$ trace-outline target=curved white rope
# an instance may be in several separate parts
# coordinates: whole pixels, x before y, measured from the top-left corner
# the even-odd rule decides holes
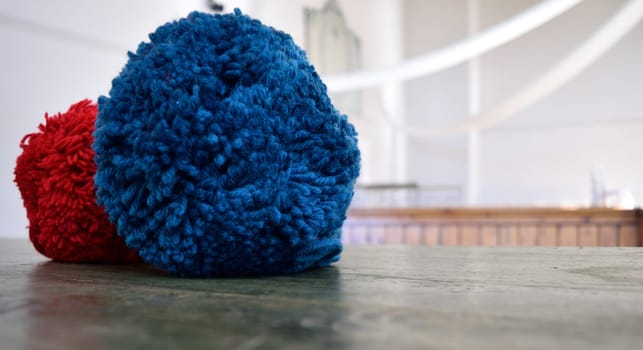
[[[470,38],[431,53],[405,61],[397,65],[381,69],[371,70],[365,70],[337,75],[328,76],[323,79],[330,92],[337,92],[353,90],[390,82],[407,80],[436,72],[463,62],[519,37],[552,19],[584,0],[548,0],[532,7],[520,14],[508,20]]]
[[[387,120],[393,128],[414,136],[429,136],[439,134],[467,132],[467,130],[484,128],[512,117],[521,111],[549,95],[574,78],[590,66],[634,28],[643,18],[643,0],[631,0],[625,4],[601,27],[592,34],[589,38],[566,57],[541,77],[495,108],[451,125],[447,127],[437,128],[402,127]]]

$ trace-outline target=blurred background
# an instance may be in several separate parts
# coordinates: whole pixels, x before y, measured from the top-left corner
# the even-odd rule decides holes
[[[271,26],[289,33],[305,51],[329,87],[334,103],[359,129],[363,166],[352,208],[610,208],[637,209],[643,199],[643,163],[638,155],[643,146],[643,24],[639,24],[641,1],[605,0],[568,1],[564,0],[236,0],[223,1],[191,0],[84,1],[0,0],[0,97],[2,102],[0,168],[0,219],[4,224],[0,236],[27,237],[27,218],[12,175],[22,136],[36,130],[45,113],[63,112],[75,101],[108,93],[112,81],[127,60],[126,54],[158,26],[197,10],[214,13],[232,11],[235,7]],[[398,240],[430,240],[431,224],[416,232],[398,230]],[[369,229],[355,233],[356,240],[381,240]],[[486,231],[480,220],[473,222],[478,243],[482,242]],[[559,245],[565,233],[559,221],[549,223],[556,229],[554,238]],[[457,244],[466,238],[466,231],[457,225]],[[601,225],[594,227],[596,244],[601,243]],[[575,223],[576,245],[585,232]],[[443,240],[443,226],[437,226],[436,240]],[[534,240],[543,232],[535,223]],[[619,225],[615,233],[624,239]],[[499,227],[493,234],[503,237]]]

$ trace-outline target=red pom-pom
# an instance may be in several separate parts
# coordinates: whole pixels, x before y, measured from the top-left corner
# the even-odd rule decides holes
[[[136,262],[140,260],[136,252],[126,247],[122,238],[117,236],[115,226],[110,223],[104,209],[96,204],[94,180],[96,168],[92,146],[97,110],[97,106],[87,99],[71,106],[67,112],[53,116],[45,115],[45,124],[39,124],[39,132],[26,135],[21,142],[22,154],[18,157],[15,172],[15,180],[21,193],[28,216],[30,238],[35,248],[44,255],[54,260],[72,262],[98,262],[117,263]]]

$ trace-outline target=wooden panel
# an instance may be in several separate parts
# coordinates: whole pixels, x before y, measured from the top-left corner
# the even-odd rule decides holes
[[[532,246],[537,245],[536,242],[537,239],[538,229],[536,225],[522,225],[517,228],[518,235],[517,238],[517,245],[522,246]]]
[[[621,225],[620,230],[620,246],[637,246],[638,242],[638,236],[636,226],[632,224],[628,225]]]
[[[423,244],[433,246],[442,244],[441,241],[440,227],[436,225],[425,225],[423,229]]]
[[[458,226],[454,225],[444,225],[443,227],[442,225],[441,236],[441,245],[451,246],[460,244],[459,243],[458,238],[459,233]]]
[[[639,246],[643,247],[643,210],[641,209],[637,209],[636,212],[636,217],[638,236],[638,241],[637,246]]]
[[[344,242],[352,244],[361,244],[366,243],[367,237],[366,239],[368,229],[366,226],[360,225],[346,225],[343,229],[343,238]]]
[[[385,226],[385,230],[384,243],[387,244],[399,244],[403,243],[403,235],[405,227],[401,225],[388,224],[390,225]]]
[[[603,208],[596,208],[569,210],[550,208],[520,208],[498,209],[494,208],[430,209],[417,208],[413,209],[351,209],[344,230],[344,241],[348,243],[450,245],[455,245],[556,246],[607,246],[624,245],[633,246],[640,245],[643,226],[643,215],[640,210],[618,210]]]
[[[351,208],[347,214],[351,217],[377,217],[434,218],[442,220],[453,220],[459,218],[469,219],[474,218],[502,219],[515,218],[550,219],[551,218],[569,218],[573,219],[598,217],[607,218],[612,218],[621,220],[625,219],[634,220],[637,211],[629,210],[606,208],[577,208],[573,209],[551,208]]]
[[[483,225],[481,229],[481,245],[488,246],[495,246],[497,245],[498,235],[498,231],[497,231],[495,226],[489,225]]]
[[[563,246],[578,246],[578,232],[577,225],[560,225],[558,235],[558,244],[556,245]]]
[[[557,240],[558,226],[550,224],[543,224],[537,227],[538,230],[535,245],[540,246],[557,246]]]
[[[599,225],[598,240],[600,246],[617,246],[619,241],[618,237],[619,233],[618,227],[615,225]]]
[[[344,225],[342,228],[342,241],[345,243],[352,243],[352,238],[353,234],[352,234],[354,230],[353,225]]]
[[[376,226],[374,225],[369,228],[367,235],[366,243],[375,244],[380,244],[384,242],[385,231],[385,227],[383,226]]]
[[[517,225],[506,224],[508,225],[501,225],[499,228],[499,245],[504,246],[517,246]]]
[[[581,224],[578,228],[579,232],[578,233],[579,240],[578,245],[581,246],[598,246],[598,230],[596,225],[586,224]]]
[[[422,230],[421,226],[417,225],[410,225],[406,228],[404,239],[405,237],[405,243],[407,244],[416,245],[421,244],[422,240]]]
[[[470,246],[474,246],[481,245],[481,239],[478,225],[464,224],[460,226],[461,245]]]

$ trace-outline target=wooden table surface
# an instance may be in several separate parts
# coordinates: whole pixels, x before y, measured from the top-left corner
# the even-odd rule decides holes
[[[0,239],[0,349],[217,349],[566,349],[643,349],[643,248],[507,248],[390,246],[347,246],[341,261],[332,267],[287,276],[241,279],[182,279],[166,276],[142,265],[134,266],[81,265],[50,262],[37,254],[27,241]]]

